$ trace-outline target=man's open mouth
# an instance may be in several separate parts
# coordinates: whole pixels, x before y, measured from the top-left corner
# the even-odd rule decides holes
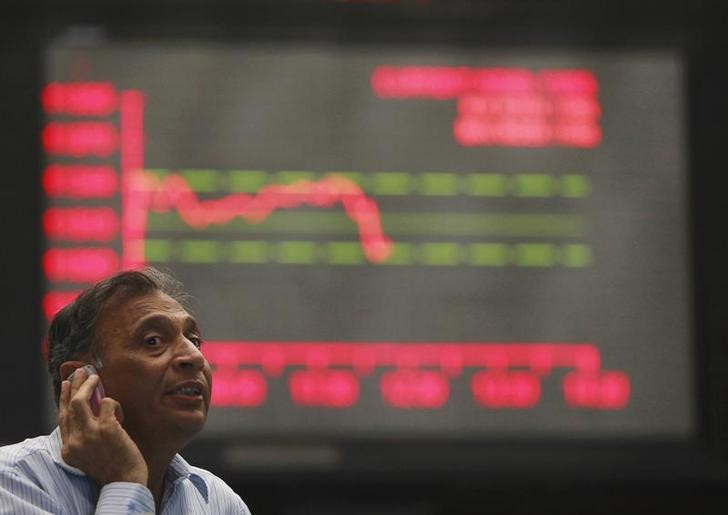
[[[166,392],[170,395],[200,396],[204,393],[204,387],[200,384],[196,382],[187,382],[177,386],[168,392]]]

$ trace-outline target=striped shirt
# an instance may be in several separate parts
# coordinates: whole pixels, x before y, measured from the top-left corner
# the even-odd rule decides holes
[[[121,482],[110,483],[100,488],[80,470],[66,464],[61,457],[61,441],[60,432],[57,427],[50,435],[33,438],[16,444],[0,447],[0,515],[51,514],[64,515],[95,514],[155,514],[154,499],[149,489],[139,483]],[[221,479],[206,470],[189,465],[181,456],[176,455],[169,465],[165,479],[164,497],[161,504],[161,514],[235,514],[250,515],[248,508],[238,495]]]

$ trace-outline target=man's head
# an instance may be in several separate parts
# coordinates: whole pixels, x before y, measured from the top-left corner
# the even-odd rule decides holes
[[[147,440],[149,432],[158,431],[165,437],[170,431],[190,435],[202,428],[206,418],[210,395],[211,377],[209,365],[199,351],[200,335],[195,321],[183,306],[187,297],[178,281],[171,276],[152,268],[125,271],[98,283],[84,292],[72,303],[61,310],[52,321],[49,331],[49,367],[58,399],[61,382],[77,367],[87,363],[101,364],[100,376],[107,395],[121,403],[125,418],[124,425],[133,437]]]

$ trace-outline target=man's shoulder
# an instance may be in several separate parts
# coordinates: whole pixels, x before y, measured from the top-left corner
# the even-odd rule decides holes
[[[204,487],[207,491],[205,496],[210,504],[220,506],[220,513],[231,508],[236,508],[235,513],[250,514],[249,510],[239,494],[229,486],[225,480],[206,469],[192,465],[188,463],[178,455],[177,458],[187,469],[190,476],[189,479],[194,483],[204,482]]]
[[[31,458],[44,458],[51,459],[51,435],[42,435],[35,437],[26,439],[20,442],[2,446],[0,446],[0,468],[5,469],[14,467],[25,462]]]

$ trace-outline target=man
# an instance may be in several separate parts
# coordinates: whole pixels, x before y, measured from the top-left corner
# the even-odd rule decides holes
[[[0,510],[1,514],[168,513],[250,514],[242,499],[219,478],[205,470],[191,466],[177,453],[205,426],[211,393],[211,368],[200,351],[201,337],[195,320],[183,307],[185,296],[178,281],[154,268],[122,272],[89,288],[54,317],[49,330],[49,366],[58,402],[58,427],[50,434],[0,448]],[[89,401],[100,382],[106,395],[95,411]],[[98,367],[98,376],[87,364]]]

